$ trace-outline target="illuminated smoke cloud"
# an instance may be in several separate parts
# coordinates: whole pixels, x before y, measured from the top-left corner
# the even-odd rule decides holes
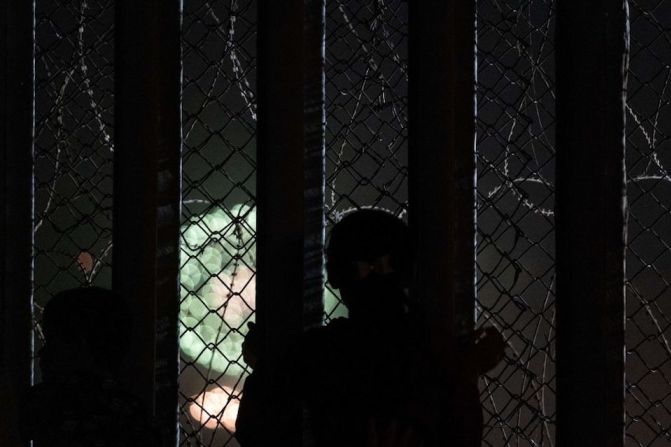
[[[183,239],[181,257],[180,346],[184,355],[207,370],[232,376],[240,376],[244,371],[240,357],[241,344],[247,331],[247,322],[252,321],[255,306],[256,288],[255,270],[256,255],[253,235],[256,224],[256,211],[245,205],[236,205],[227,212],[219,207],[206,214],[193,217],[182,226]]]

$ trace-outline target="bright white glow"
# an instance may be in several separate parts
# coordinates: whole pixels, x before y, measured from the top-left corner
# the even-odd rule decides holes
[[[216,388],[206,391],[195,397],[193,402],[190,403],[188,411],[191,417],[207,428],[213,430],[222,426],[226,428],[230,433],[235,433],[235,423],[237,418],[239,406],[239,395],[235,395],[232,388],[225,386],[222,388]]]

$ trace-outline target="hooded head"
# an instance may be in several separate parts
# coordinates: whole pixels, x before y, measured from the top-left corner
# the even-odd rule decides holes
[[[405,292],[411,278],[413,261],[408,227],[402,220],[385,211],[368,209],[351,212],[334,225],[330,235],[327,251],[327,265],[328,279],[331,286],[339,290],[343,301],[350,313],[350,318],[376,318],[403,313],[407,304]]]
[[[66,290],[55,295],[45,306],[42,322],[45,342],[40,354],[40,363],[45,379],[56,376],[66,376],[73,373],[93,371],[111,373],[115,373],[129,345],[130,327],[130,319],[122,301],[112,291],[96,287],[88,287]]]

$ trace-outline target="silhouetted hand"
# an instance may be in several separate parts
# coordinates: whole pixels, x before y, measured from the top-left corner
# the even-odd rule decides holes
[[[384,422],[374,419],[370,419],[368,426],[368,437],[366,447],[421,447],[424,445],[416,432],[410,424],[399,422],[396,418],[390,421]]]
[[[490,326],[476,329],[473,334],[474,340],[471,359],[473,368],[478,375],[484,374],[491,370],[498,365],[505,356],[505,348],[507,345],[501,333],[495,328]]]
[[[261,345],[261,343],[259,331],[254,322],[248,322],[248,331],[242,344],[242,351],[243,359],[247,365],[254,369],[257,364]]]

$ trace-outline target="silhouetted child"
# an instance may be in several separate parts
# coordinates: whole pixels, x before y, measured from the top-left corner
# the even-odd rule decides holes
[[[121,300],[108,290],[94,287],[67,290],[56,295],[47,303],[43,315],[44,346],[39,353],[39,364],[43,381],[31,388],[28,400],[23,405],[21,423],[23,437],[34,441],[34,447],[76,447],[154,446],[150,423],[139,401],[125,391],[118,381],[119,366],[129,345],[130,320]]]
[[[305,404],[308,425],[315,444],[320,447],[351,446],[383,447],[422,446],[481,447],[482,417],[476,376],[492,368],[502,359],[505,345],[499,332],[491,328],[476,331],[477,338],[463,354],[455,357],[452,372],[439,371],[429,347],[420,307],[407,293],[413,267],[413,255],[408,228],[401,220],[388,213],[377,210],[360,210],[345,216],[332,230],[327,251],[327,270],[329,284],[338,291],[349,312],[349,318],[332,320],[327,326],[307,331],[289,355],[287,394],[297,393]],[[263,437],[269,428],[259,426],[260,415],[270,394],[255,376],[257,368],[245,385],[237,425],[237,436],[243,447],[264,445]],[[243,346],[244,359],[253,367],[259,352],[256,331],[252,327]],[[263,368],[261,357],[258,367]]]

